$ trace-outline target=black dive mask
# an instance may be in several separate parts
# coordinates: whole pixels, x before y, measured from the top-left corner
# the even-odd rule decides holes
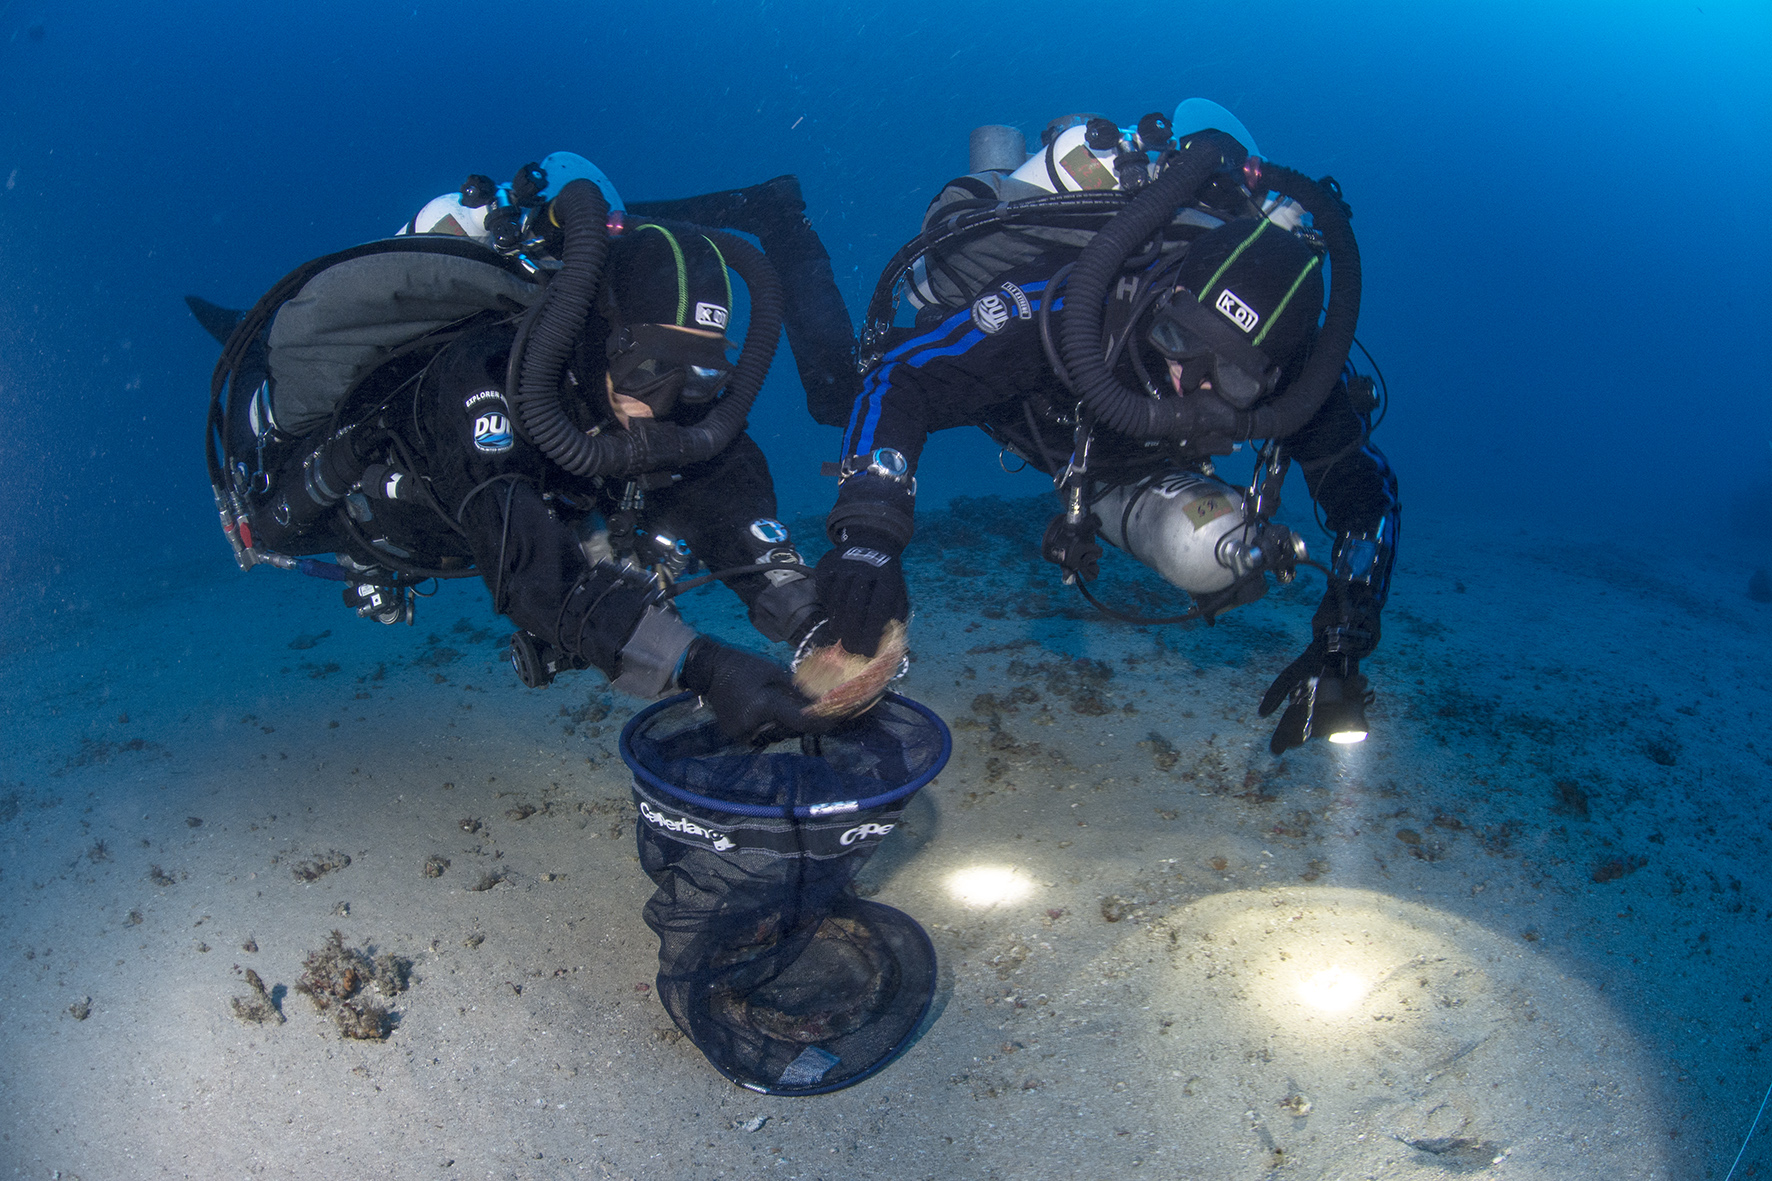
[[[619,325],[607,342],[608,370],[615,392],[646,403],[657,417],[667,416],[679,401],[689,404],[703,404],[713,399],[729,380],[733,367],[725,352],[731,344],[722,337],[704,337],[668,324]]]
[[[1179,287],[1157,307],[1145,338],[1161,356],[1181,364],[1181,391],[1199,390],[1203,382],[1211,381],[1210,391],[1238,410],[1245,410],[1275,391],[1280,371],[1259,348],[1255,347],[1224,317],[1235,312],[1235,307],[1223,314],[1202,305],[1192,291]]]

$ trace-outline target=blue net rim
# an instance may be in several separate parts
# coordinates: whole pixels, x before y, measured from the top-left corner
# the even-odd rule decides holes
[[[633,716],[620,733],[619,755],[638,780],[676,800],[718,812],[752,817],[809,819],[853,813],[886,806],[904,800],[930,782],[945,768],[953,750],[951,733],[938,714],[921,703],[895,693],[886,693],[883,700],[908,708],[932,722],[942,735],[940,751],[927,770],[905,784],[876,796],[841,803],[791,807],[754,805],[723,801],[688,791],[657,776],[641,764],[632,747],[633,736],[643,724],[656,714],[696,697],[694,693],[684,692],[651,704]]]

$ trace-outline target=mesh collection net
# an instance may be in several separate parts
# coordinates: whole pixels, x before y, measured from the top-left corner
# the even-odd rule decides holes
[[[951,751],[948,729],[929,709],[890,693],[878,707],[829,734],[756,748],[724,739],[711,713],[688,694],[658,703],[639,713],[624,729],[620,751],[634,775],[640,861],[657,888],[644,910],[645,921],[660,938],[659,995],[676,1023],[724,1076],[755,1091],[784,1095],[813,1095],[853,1084],[888,1065],[909,1043],[930,1004],[936,980],[935,956],[926,934],[909,915],[855,896],[852,879],[897,822],[910,797],[940,771]]]

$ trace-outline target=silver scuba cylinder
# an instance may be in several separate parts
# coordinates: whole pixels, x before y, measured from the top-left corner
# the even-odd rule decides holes
[[[1018,128],[1005,125],[985,125],[972,129],[969,139],[969,173],[992,171],[1014,172],[1028,160],[1025,137]]]
[[[1222,591],[1247,574],[1267,567],[1270,559],[1257,544],[1247,516],[1244,491],[1215,478],[1184,470],[1147,483],[1093,487],[1090,506],[1100,519],[1100,536],[1192,595]]]

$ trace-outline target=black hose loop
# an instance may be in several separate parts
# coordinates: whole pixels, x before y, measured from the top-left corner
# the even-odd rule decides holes
[[[1338,193],[1292,169],[1260,161],[1251,186],[1276,191],[1294,199],[1309,212],[1328,249],[1330,262],[1330,293],[1324,318],[1304,368],[1279,396],[1253,408],[1241,438],[1285,438],[1305,426],[1337,384],[1354,341],[1362,293],[1362,277],[1359,250],[1348,219],[1347,207]]]
[[[518,364],[514,390],[509,391],[512,413],[523,431],[548,458],[574,474],[591,476],[599,465],[610,461],[610,445],[581,432],[570,420],[561,402],[560,386],[566,362],[581,334],[597,291],[608,250],[606,201],[596,183],[581,178],[568,182],[551,203],[551,215],[564,231],[561,269],[549,283],[540,310],[529,327],[527,340]]]
[[[713,241],[727,263],[747,285],[751,302],[750,318],[741,353],[725,393],[707,415],[693,426],[646,419],[634,419],[625,430],[608,432],[594,441],[606,448],[592,475],[627,476],[663,471],[675,471],[713,458],[731,444],[742,430],[771,365],[780,338],[785,302],[780,278],[764,254],[744,240],[720,230],[683,223],[657,221],[677,233],[701,233]]]
[[[543,453],[567,470],[579,476],[620,477],[675,470],[714,458],[739,435],[765,380],[780,339],[785,301],[779,277],[763,253],[742,239],[716,229],[662,221],[655,224],[707,235],[750,290],[751,314],[741,354],[725,394],[705,418],[693,426],[636,418],[625,428],[588,436],[573,425],[559,405],[559,377],[597,291],[596,285],[562,287],[570,275],[586,273],[588,251],[575,250],[574,238],[592,234],[600,250],[595,260],[598,277],[608,248],[603,228],[608,214],[594,185],[591,194],[580,194],[566,210],[557,208],[571,184],[556,199],[556,213],[566,234],[563,268],[549,285],[546,304],[526,328],[528,336],[521,358],[512,363],[519,374],[512,404],[519,423]],[[551,336],[546,334],[550,325],[563,326]],[[583,198],[595,194],[595,208]]]
[[[1131,438],[1178,438],[1179,401],[1154,399],[1126,387],[1113,376],[1102,353],[1101,330],[1105,311],[1104,296],[1127,257],[1174,217],[1177,209],[1192,203],[1208,179],[1225,164],[1228,152],[1241,164],[1242,150],[1227,136],[1211,133],[1193,137],[1177,157],[1085,246],[1070,275],[1059,344],[1061,356],[1082,399],[1102,425]]]
[[[732,233],[704,227],[694,227],[712,241],[730,267],[745,281],[750,297],[750,318],[740,355],[726,392],[711,412],[694,428],[680,428],[698,438],[684,440],[689,450],[683,463],[703,462],[722,451],[742,431],[751,408],[761,390],[779,344],[786,302],[780,277],[763,252]]]

